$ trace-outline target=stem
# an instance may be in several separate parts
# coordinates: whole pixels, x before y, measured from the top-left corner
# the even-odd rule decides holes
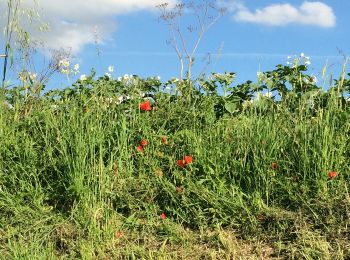
[[[10,0],[8,2],[8,14],[7,18],[6,31],[5,35],[6,39],[5,54],[4,53],[5,58],[3,68],[2,88],[2,89],[4,93],[7,68],[8,60],[10,48],[10,44],[12,37],[14,22],[17,12],[19,4],[19,1],[16,1],[16,5],[14,9],[13,6],[13,2],[14,1]],[[10,19],[12,10],[14,10],[12,16],[12,20],[10,23]]]
[[[184,66],[183,59],[183,55],[180,50],[177,43],[175,34],[174,29],[171,25],[170,29],[172,33],[173,46],[180,62],[180,81],[182,81],[183,77],[183,72]]]

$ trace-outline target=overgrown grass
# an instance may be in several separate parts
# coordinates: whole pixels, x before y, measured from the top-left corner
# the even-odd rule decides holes
[[[199,94],[188,99],[156,91],[153,97],[156,101],[151,111],[140,111],[139,104],[145,100],[139,95],[145,82],[134,81],[127,86],[131,99],[119,104],[107,88],[118,86],[105,79],[92,87],[78,85],[76,94],[50,99],[43,95],[14,95],[10,97],[13,109],[1,102],[0,130],[0,254],[5,259],[53,259],[57,258],[112,259],[119,258],[150,259],[195,259],[270,258],[341,259],[350,257],[348,234],[350,207],[349,187],[350,123],[349,105],[339,98],[339,92],[330,90],[325,101],[316,109],[311,109],[309,95],[295,92],[299,99],[287,98],[280,102],[267,97],[251,102],[243,102],[239,113],[219,115],[216,110],[217,96]],[[193,162],[182,169],[176,163],[186,155],[192,156]],[[149,142],[140,153],[137,148],[143,139]],[[329,171],[335,171],[337,175],[334,179],[328,176]]]

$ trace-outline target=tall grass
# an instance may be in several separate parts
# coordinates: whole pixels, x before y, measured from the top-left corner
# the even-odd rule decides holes
[[[347,234],[349,221],[349,138],[350,126],[349,106],[340,99],[338,91],[330,89],[325,105],[316,110],[310,109],[310,98],[305,94],[295,101],[297,105],[291,110],[291,101],[277,102],[265,97],[253,102],[245,102],[241,112],[233,116],[217,117],[214,107],[216,99],[209,96],[196,96],[189,101],[161,92],[154,93],[156,102],[151,111],[140,111],[139,104],[144,100],[138,96],[143,86],[137,81],[128,86],[131,99],[120,104],[107,95],[108,80],[91,89],[83,88],[74,94],[52,99],[43,96],[17,96],[12,99],[13,109],[9,109],[2,101],[0,119],[0,253],[6,259],[97,258],[203,258],[257,257],[338,258],[349,257]],[[175,163],[186,155],[192,156],[194,162],[183,169]],[[142,139],[149,141],[141,153],[137,148]],[[330,170],[338,173],[334,179],[328,176]],[[168,142],[161,142],[164,135]],[[166,219],[160,217],[164,212]]]

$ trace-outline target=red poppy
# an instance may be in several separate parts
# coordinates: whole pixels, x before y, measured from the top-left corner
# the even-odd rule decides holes
[[[148,145],[148,141],[146,139],[142,139],[140,142],[140,146],[144,147]]]
[[[191,164],[193,160],[192,156],[184,156],[184,160],[186,165]]]
[[[139,152],[143,152],[143,147],[144,146],[140,145],[138,147],[137,145],[137,149]]]
[[[166,216],[164,212],[163,212],[160,217],[161,217],[162,220],[165,220],[166,218]]]
[[[193,159],[192,156],[186,155],[188,156],[184,156],[184,159],[180,160],[177,161],[177,165],[182,168],[184,168],[188,165],[192,163]]]
[[[276,162],[272,162],[271,164],[271,168],[275,170],[276,168],[277,170],[277,163]]]
[[[140,104],[140,109],[143,111],[151,111],[152,109],[150,101],[145,101]]]
[[[162,140],[161,138],[163,144],[167,144],[167,137],[166,136],[162,136]]]
[[[331,171],[328,173],[328,177],[331,179],[335,178],[337,176],[337,172],[333,171]]]
[[[177,164],[176,162],[177,166],[178,166],[182,168],[186,168],[184,167],[186,166],[184,160],[177,160]]]
[[[181,193],[182,192],[182,188],[180,187],[176,187],[176,191],[177,193]]]

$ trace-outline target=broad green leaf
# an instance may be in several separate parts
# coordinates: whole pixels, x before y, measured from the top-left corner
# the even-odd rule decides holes
[[[228,101],[230,102],[225,102],[225,108],[228,112],[232,114],[233,113],[239,110],[236,108],[238,107],[236,102]]]

